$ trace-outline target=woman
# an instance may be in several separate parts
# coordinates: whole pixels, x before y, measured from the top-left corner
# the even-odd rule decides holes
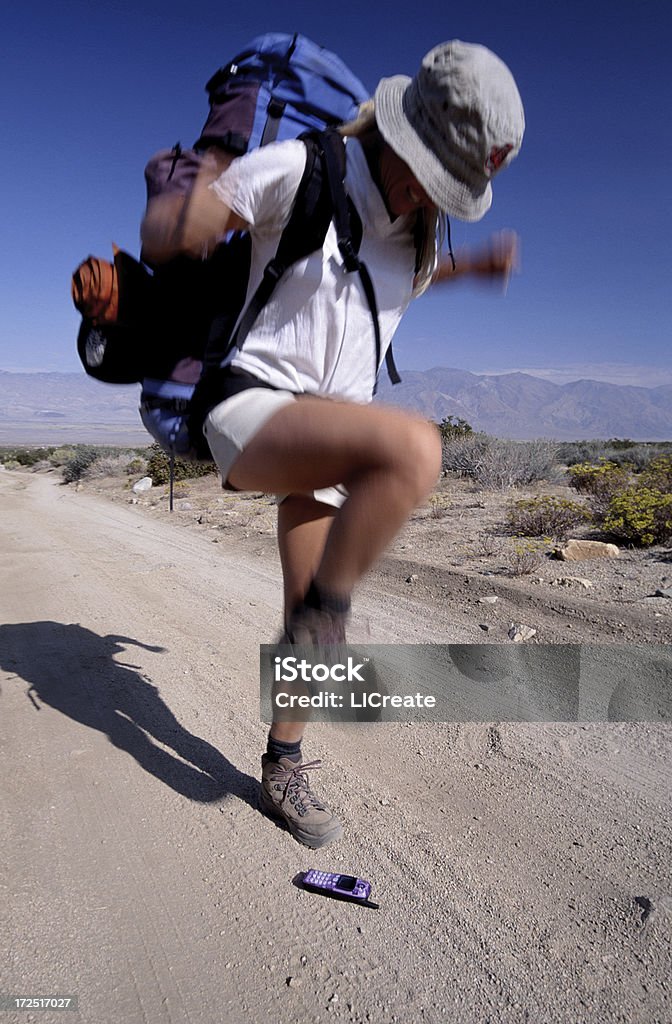
[[[229,358],[221,401],[208,415],[203,431],[228,488],[280,493],[278,532],[285,596],[285,643],[343,643],[352,589],[435,485],[442,451],[435,426],[404,411],[369,404],[376,380],[371,315],[357,275],[345,275],[332,222],[322,249],[294,266],[282,280],[244,342]],[[355,122],[341,129],[346,139],[346,188],[364,226],[360,254],[374,282],[384,354],[410,300],[448,272],[438,259],[443,212],[468,221],[480,219],[491,203],[491,177],[519,152],[524,128],[523,108],[516,85],[506,66],[486,48],[456,41],[437,46],[425,57],[417,77],[383,79]],[[209,187],[202,183],[179,213],[154,210],[143,225],[143,246],[155,259],[181,252],[203,254],[228,230],[249,230],[252,241],[252,265],[248,295],[252,294],[287,222],[305,163],[305,145],[297,140],[267,146],[233,162]],[[343,827],[311,790],[301,756],[302,722],[274,722],[262,762],[261,807],[284,820],[294,837],[315,849],[340,836]],[[510,246],[494,263],[477,264],[474,270],[508,270],[516,254]]]

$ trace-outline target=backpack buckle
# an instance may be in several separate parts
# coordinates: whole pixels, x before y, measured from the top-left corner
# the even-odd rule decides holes
[[[285,266],[276,259],[272,259],[265,268],[264,273],[264,278],[270,280],[275,286],[285,272]]]
[[[338,239],[338,245],[343,259],[346,272],[351,273],[359,270],[361,265],[359,258],[354,248],[352,239],[348,238]]]

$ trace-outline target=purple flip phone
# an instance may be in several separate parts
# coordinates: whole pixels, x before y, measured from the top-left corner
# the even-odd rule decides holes
[[[315,870],[311,869],[303,875],[303,885],[310,890],[344,898],[359,900],[368,900],[371,890],[371,884],[367,881],[352,876]]]

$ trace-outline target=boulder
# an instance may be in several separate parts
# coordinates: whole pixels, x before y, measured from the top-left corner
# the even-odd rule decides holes
[[[534,628],[521,623],[512,623],[508,633],[509,638],[514,642],[523,642],[532,638],[538,632]]]
[[[592,588],[594,583],[589,579],[573,576],[564,576],[550,581],[550,585],[563,586],[568,586],[579,585],[587,589]]]
[[[136,494],[148,492],[152,488],[153,484],[151,477],[144,477],[136,482],[132,487],[132,491]]]
[[[563,547],[556,549],[554,553],[555,557],[565,561],[578,561],[602,558],[614,558],[619,557],[619,547],[614,544],[588,540],[578,540],[569,540]]]

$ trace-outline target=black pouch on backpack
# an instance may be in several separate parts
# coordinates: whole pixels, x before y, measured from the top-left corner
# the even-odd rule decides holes
[[[184,458],[211,459],[210,452],[202,432],[202,424],[209,409],[219,400],[216,387],[217,371],[240,309],[244,303],[248,280],[251,244],[249,235],[241,235],[218,247],[206,263],[181,257],[156,269],[154,277],[158,309],[155,327],[162,341],[142,382],[140,412],[143,425],[166,452]],[[204,370],[196,387],[175,378],[174,369],[185,358],[198,361]]]
[[[153,280],[145,267],[131,256],[115,247],[113,262],[89,256],[75,271],[72,277],[72,295],[75,306],[83,316],[77,340],[78,355],[87,374],[103,382],[118,384],[134,383],[140,381],[146,373],[148,358],[148,344],[153,304]]]

